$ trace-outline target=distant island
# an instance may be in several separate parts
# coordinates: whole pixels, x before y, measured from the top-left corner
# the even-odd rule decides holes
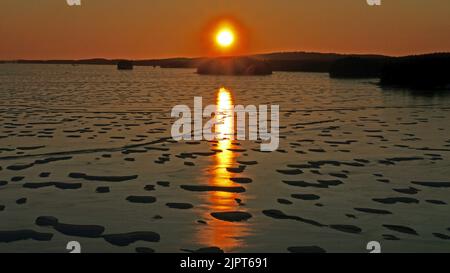
[[[198,64],[197,73],[203,75],[233,75],[237,76],[264,75],[270,75],[273,71],[271,67],[267,62],[253,58],[247,57],[226,57],[222,58],[218,58],[205,60]]]
[[[179,58],[136,60],[128,60],[133,66],[149,66],[165,68],[196,68],[199,74],[218,75],[270,75],[274,71],[329,73],[331,78],[380,78],[380,86],[404,87],[418,89],[450,89],[450,53],[437,53],[413,56],[395,57],[381,55],[359,54],[347,54],[304,52],[281,52],[274,53],[222,58]],[[96,58],[80,60],[30,60],[0,61],[0,63],[41,64],[102,65],[117,65],[125,60]]]
[[[388,56],[376,55],[342,54],[330,53],[299,52],[281,52],[277,53],[261,54],[243,56],[238,56],[239,58],[244,57],[266,62],[270,65],[273,71],[311,72],[315,72],[328,73],[332,64],[336,61],[348,57],[359,57],[364,58],[369,57],[386,57]],[[131,60],[135,66],[149,66],[165,68],[196,68],[204,62],[215,58],[198,57],[200,58],[173,58],[161,59]],[[4,62],[28,64],[62,64],[95,65],[117,65],[119,61],[123,61],[123,59],[114,59],[92,58],[94,59],[70,60],[25,60],[3,61]]]
[[[122,61],[118,61],[117,65],[117,69],[120,70],[133,70],[133,68],[134,66],[132,61],[126,60],[120,60]]]
[[[416,89],[443,89],[450,90],[450,53],[433,54],[393,58],[389,59],[384,65],[381,70],[380,79],[380,84],[383,86],[404,87]]]

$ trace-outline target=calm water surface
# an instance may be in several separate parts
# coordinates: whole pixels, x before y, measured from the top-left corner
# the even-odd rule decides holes
[[[229,77],[199,76],[189,69],[156,69],[138,66],[133,72],[121,72],[110,66],[28,65],[2,64],[0,70],[0,252],[64,252],[67,241],[78,240],[86,252],[134,252],[139,247],[147,247],[159,252],[177,252],[215,246],[229,252],[287,252],[290,247],[317,246],[329,252],[364,252],[368,241],[380,241],[385,252],[449,252],[450,221],[450,97],[443,94],[424,95],[404,90],[382,90],[371,80],[333,80],[325,74],[303,73],[278,73],[263,77]],[[225,112],[232,104],[241,105],[280,104],[281,137],[279,150],[272,153],[261,153],[257,142],[232,140],[224,137],[216,141],[176,142],[169,137],[172,123],[170,112],[175,105],[193,105],[194,96],[203,96],[203,105],[216,104]],[[121,234],[138,231],[151,231],[160,234],[160,242],[137,241],[126,246],[118,246],[101,238],[78,237],[66,230],[35,225],[38,216],[54,216],[63,224],[104,226],[106,234]],[[53,234],[52,240],[13,240],[4,243],[5,231],[29,230]],[[231,211],[244,212],[252,218],[239,222],[221,221],[210,214]],[[226,136],[234,130],[233,120],[224,114],[218,130]],[[131,202],[129,196],[154,197],[154,202],[141,203]],[[192,186],[203,186],[216,191],[192,191]],[[217,190],[217,186],[235,190]],[[110,192],[101,193],[106,186]]]

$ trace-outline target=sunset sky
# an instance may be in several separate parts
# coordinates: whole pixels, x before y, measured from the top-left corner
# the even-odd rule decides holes
[[[450,0],[384,0],[381,7],[369,7],[364,0],[179,0],[82,0],[82,7],[69,7],[64,0],[0,0],[0,59],[77,59],[97,57],[143,59],[173,57],[191,57],[208,55],[201,41],[206,28],[214,18],[229,17],[235,19],[245,28],[246,48],[242,53],[264,53],[282,51],[308,51],[350,53],[377,53],[393,55],[401,55],[440,51],[450,51]]]

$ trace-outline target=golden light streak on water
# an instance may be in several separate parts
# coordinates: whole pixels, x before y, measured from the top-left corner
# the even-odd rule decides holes
[[[236,153],[228,150],[233,147],[233,137],[235,128],[234,125],[233,100],[231,92],[225,88],[220,88],[217,93],[217,107],[216,122],[217,146],[214,148],[223,151],[215,154],[214,164],[211,168],[212,177],[208,183],[212,186],[229,187],[236,186],[240,186],[231,181],[233,174],[227,171],[227,167],[235,166]],[[207,227],[202,228],[200,232],[200,241],[207,246],[216,246],[229,252],[244,245],[238,238],[244,236],[247,232],[246,223],[234,223],[217,220],[209,222]],[[210,192],[208,198],[208,212],[205,218],[211,218],[210,212],[221,212],[241,210],[236,200],[240,195],[236,193],[222,192]]]

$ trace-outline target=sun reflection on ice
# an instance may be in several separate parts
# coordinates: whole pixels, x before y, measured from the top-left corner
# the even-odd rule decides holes
[[[235,152],[228,150],[233,147],[234,125],[234,109],[233,99],[230,91],[225,88],[219,88],[217,95],[216,127],[215,127],[217,143],[216,149],[221,150],[221,152],[216,153],[214,160],[214,166],[211,167],[212,177],[209,181],[210,186],[229,187],[240,186],[235,184],[229,179],[235,176],[227,171],[227,167],[233,166],[235,161],[236,156]],[[243,246],[243,242],[238,239],[248,233],[248,228],[246,223],[234,223],[223,221],[215,220],[209,222],[207,227],[202,228],[200,232],[200,240],[204,245],[211,246],[215,246],[227,251]],[[205,218],[211,219],[210,212],[223,212],[240,210],[236,201],[239,197],[239,193],[223,192],[210,192],[208,198],[207,214]]]

